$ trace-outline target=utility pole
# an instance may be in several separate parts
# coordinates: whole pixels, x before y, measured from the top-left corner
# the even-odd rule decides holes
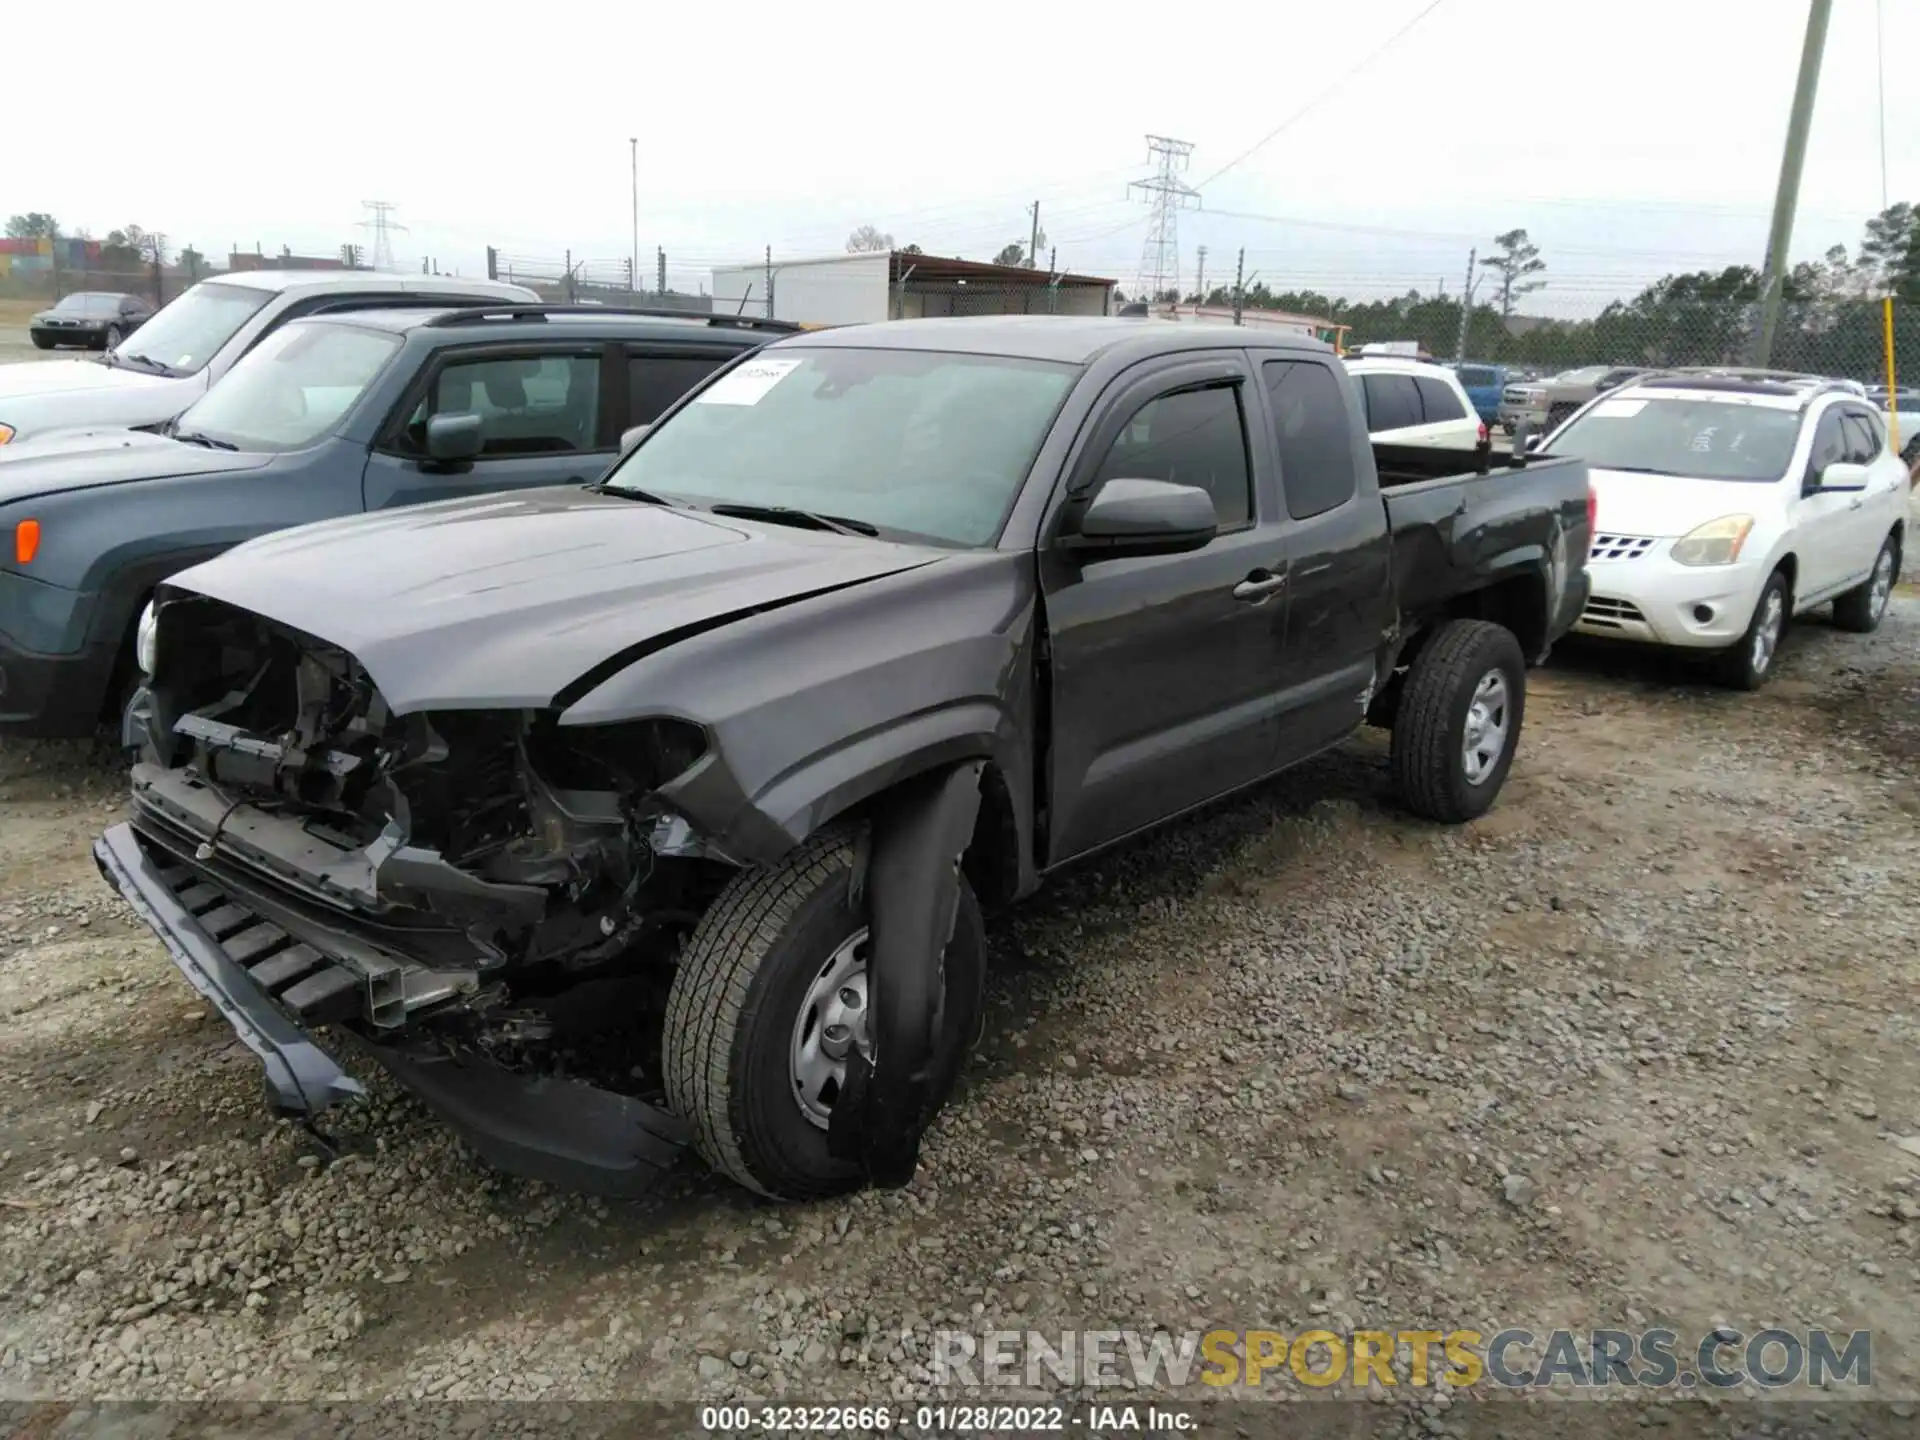
[[[773,273],[771,263],[771,248],[768,244],[765,255],[765,304],[766,318],[771,319],[775,318],[773,286]]]
[[[1810,0],[1809,13],[1770,229],[1762,292],[1760,326],[1754,358],[1755,366],[1768,366],[1778,323],[1799,188],[1831,9],[1832,0]]]
[[[637,137],[630,137],[632,189],[632,245],[629,268],[630,282],[630,290],[637,287],[638,225],[637,156]]]
[[[1049,260],[1048,313],[1055,313],[1059,286],[1059,275],[1057,269],[1057,247],[1050,247]]]
[[[657,295],[664,296],[666,292],[666,257],[663,247],[657,247]]]
[[[565,253],[566,277],[566,296],[568,304],[575,303],[575,290],[573,268],[570,247]]]
[[[1032,219],[1031,238],[1027,253],[1027,269],[1037,268],[1037,249],[1039,237],[1039,213],[1040,203],[1037,199],[1030,207]]]
[[[1207,294],[1204,283],[1207,246],[1202,244],[1197,247],[1196,296],[1196,309],[1205,306]]]
[[[1469,333],[1469,322],[1473,301],[1474,275],[1477,258],[1477,246],[1470,250],[1465,280],[1463,286],[1461,305],[1461,316],[1458,331],[1455,359],[1457,364],[1464,361]]]
[[[1234,291],[1233,314],[1233,323],[1237,326],[1241,325],[1244,299],[1243,281],[1244,275],[1244,247],[1238,253],[1236,264],[1236,277]]]

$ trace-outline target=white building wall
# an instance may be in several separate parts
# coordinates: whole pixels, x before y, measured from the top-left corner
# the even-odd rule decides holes
[[[773,318],[800,324],[839,325],[871,322],[889,318],[889,254],[880,252],[807,261],[775,262],[772,267]],[[763,263],[714,268],[711,285],[715,312],[766,316],[767,268]]]

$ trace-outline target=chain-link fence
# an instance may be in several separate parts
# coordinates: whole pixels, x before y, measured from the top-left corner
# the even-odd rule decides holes
[[[569,251],[558,257],[512,253],[489,247],[487,253],[488,277],[529,287],[553,303],[600,304],[618,308],[663,308],[705,313],[712,310],[711,298],[697,289],[676,289],[667,270],[664,254],[655,254],[653,266],[643,265],[636,279],[630,258],[607,259],[577,258]]]

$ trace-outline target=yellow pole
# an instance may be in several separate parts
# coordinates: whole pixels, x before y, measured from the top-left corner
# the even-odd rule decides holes
[[[1896,455],[1902,451],[1899,431],[1894,339],[1894,300],[1891,295],[1883,298],[1883,322],[1885,359],[1887,379],[1889,432],[1893,450]]]

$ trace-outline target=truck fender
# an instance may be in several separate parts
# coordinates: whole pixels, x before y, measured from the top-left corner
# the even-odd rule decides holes
[[[920,1141],[939,1101],[934,1064],[947,998],[943,960],[959,913],[962,857],[971,839],[981,800],[982,761],[975,759],[915,776],[885,794],[873,808],[862,863],[856,862],[854,881],[866,891],[870,941],[868,1000],[874,1061],[870,1068],[857,1054],[848,1077],[847,1103],[835,1106],[828,1136],[830,1151],[859,1164],[874,1184],[891,1189],[907,1185],[916,1171]],[[978,1011],[978,996],[959,1000],[970,1014]]]

